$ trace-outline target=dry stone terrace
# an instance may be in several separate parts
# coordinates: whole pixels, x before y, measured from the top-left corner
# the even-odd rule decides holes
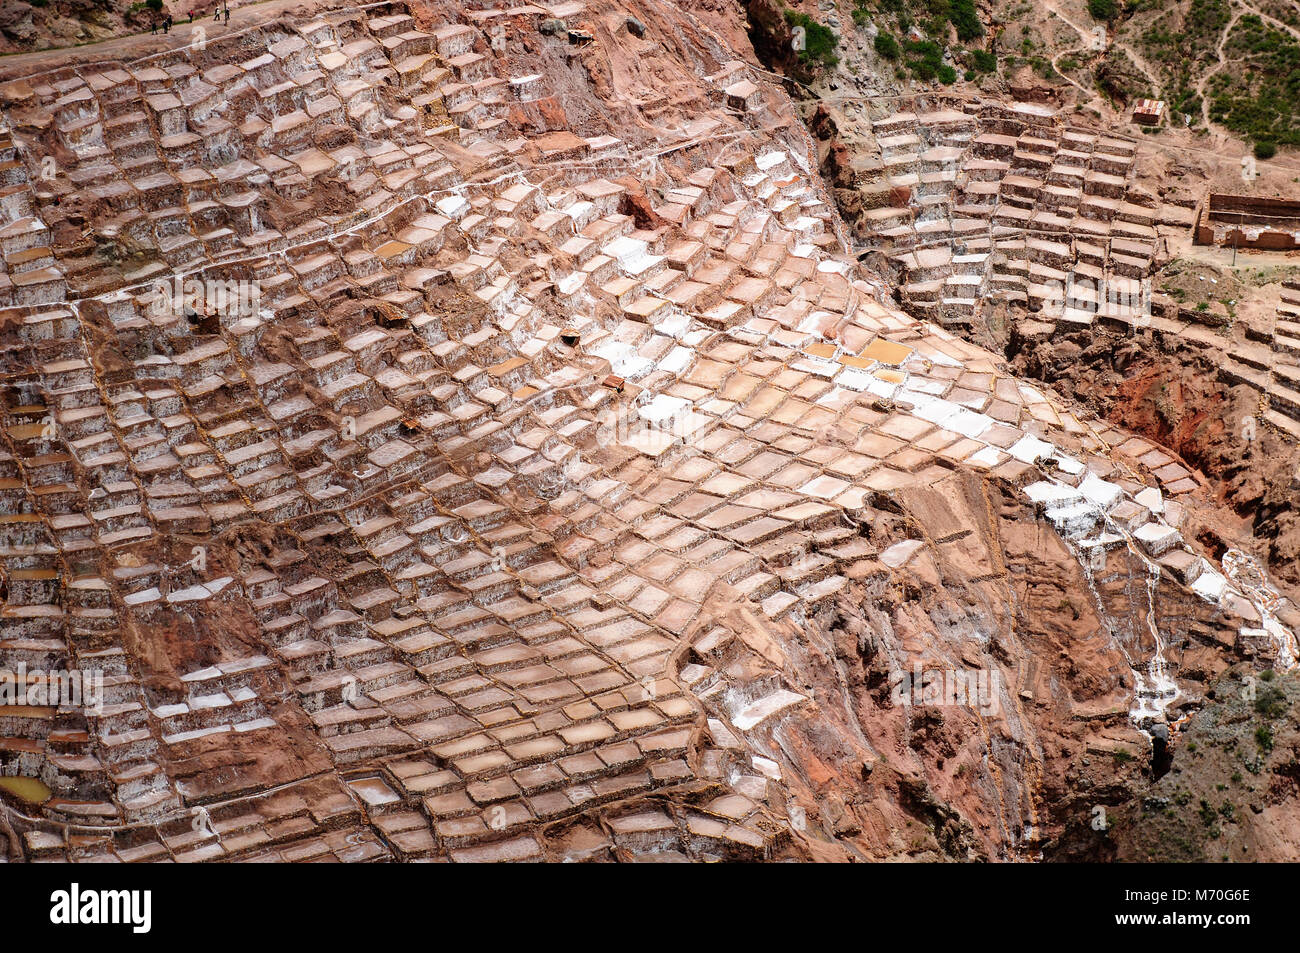
[[[1291,439],[1300,439],[1300,407],[1293,341],[1295,289],[1287,289],[1274,338],[1248,332],[1227,340],[1219,330],[1220,318],[1180,305],[1152,289],[1151,274],[1168,259],[1167,237],[1195,229],[1199,197],[1176,187],[1159,197],[1137,181],[1135,163],[1142,143],[1122,135],[1076,126],[1052,108],[1038,104],[939,99],[918,101],[914,109],[885,116],[873,123],[880,156],[861,173],[864,191],[880,203],[863,216],[874,225],[866,248],[885,253],[900,276],[899,299],[910,314],[958,329],[968,328],[998,306],[1009,306],[1020,318],[1017,331],[1024,340],[1102,329],[1148,335],[1197,346],[1218,366],[1220,379],[1229,384],[1245,382],[1261,392],[1261,419]]]
[[[716,49],[703,104],[672,88],[640,90],[644,124],[536,134],[537,104],[563,93],[556,64],[636,40],[581,3],[465,11],[460,20],[420,25],[408,14],[345,13],[276,27],[227,51],[220,42],[135,64],[58,71],[5,86],[3,424],[0,482],[0,565],[8,594],[0,619],[0,667],[102,669],[107,690],[101,711],[19,706],[0,710],[0,773],[41,778],[50,800],[6,809],[34,856],[72,860],[689,859],[774,857],[791,846],[778,727],[810,706],[764,631],[813,616],[854,580],[901,572],[928,546],[961,545],[959,533],[877,552],[855,529],[874,496],[976,470],[1019,486],[1081,550],[1137,548],[1245,628],[1262,625],[1259,611],[1177,533],[1178,499],[1197,477],[1154,445],[1118,432],[1001,373],[992,355],[884,303],[887,293],[844,252],[800,128],[779,117],[773,88]],[[255,283],[254,309],[177,308],[168,290],[174,280]],[[106,211],[101,233],[140,251],[127,268],[50,224],[89,206]],[[140,631],[214,638],[218,651],[141,659]],[[531,37],[526,54],[503,56],[490,42],[495,30]],[[557,18],[592,33],[589,44],[540,27]],[[274,765],[256,764],[256,746],[284,751]],[[720,623],[726,613],[748,620],[747,636]],[[599,815],[600,829],[554,826]],[[312,199],[296,220],[278,204]]]
[[[1131,190],[1135,145],[1132,140],[1070,125],[1044,104],[959,101],[931,105],[930,111],[896,113],[873,123],[880,152],[878,178],[894,201],[866,214],[879,224],[872,242],[886,250],[905,273],[901,296],[911,311],[948,324],[963,325],[975,318],[983,301],[991,297],[1037,309],[1049,302],[1051,286],[1090,285],[1097,290],[1086,301],[1070,302],[1061,319],[1088,325],[1108,289],[1132,313],[1158,250],[1157,226],[1171,214],[1156,206],[1154,198]]]

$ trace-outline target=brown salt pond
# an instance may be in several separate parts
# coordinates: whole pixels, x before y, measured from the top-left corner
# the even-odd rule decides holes
[[[25,801],[34,804],[42,804],[51,797],[52,792],[40,779],[25,777],[0,777],[0,791],[6,791]]]

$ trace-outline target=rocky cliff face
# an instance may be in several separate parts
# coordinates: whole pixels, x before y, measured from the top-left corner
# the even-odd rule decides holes
[[[35,4],[14,0],[0,7],[0,52],[19,53],[31,50],[72,47],[141,32],[148,33],[152,17],[160,24],[169,9],[164,4],[156,14],[144,4],[127,4],[119,6],[98,0],[39,0]],[[185,17],[191,5],[172,4],[171,15]],[[210,2],[202,4],[196,2],[191,7],[196,10],[205,7],[210,15],[214,5]]]
[[[1039,336],[1007,342],[1012,365],[1027,376],[1050,383],[1060,392],[1094,408],[1110,420],[1171,450],[1211,479],[1201,528],[1195,533],[1209,550],[1221,553],[1234,545],[1259,550],[1274,577],[1291,593],[1300,582],[1300,528],[1295,505],[1300,487],[1300,448],[1288,435],[1258,422],[1260,392],[1249,386],[1223,381],[1213,350],[1167,338],[1156,348],[1130,335],[1111,334],[1076,338]]]

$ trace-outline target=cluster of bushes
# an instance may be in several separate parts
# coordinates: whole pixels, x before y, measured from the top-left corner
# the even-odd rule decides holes
[[[937,79],[946,85],[950,85],[956,81],[957,76],[953,67],[943,62],[943,49],[937,42],[929,40],[906,42],[906,50],[909,56],[905,64],[914,76],[923,81],[931,81]]]
[[[910,71],[918,78],[924,81],[932,81],[938,74],[939,70],[943,67],[942,56],[942,47],[937,43],[931,40],[908,41],[906,45],[907,51],[910,55],[907,64]]]
[[[1275,719],[1285,715],[1289,708],[1289,704],[1286,694],[1280,687],[1267,683],[1259,692],[1253,704],[1256,712],[1268,718]],[[1263,674],[1271,676],[1273,672],[1269,671]],[[1272,681],[1271,677],[1265,679],[1266,683]]]
[[[1218,61],[1215,52],[1218,39],[1232,16],[1230,0],[1192,0],[1184,16],[1175,6],[1162,13],[1141,36],[1145,58],[1162,65],[1172,80],[1170,85],[1181,92],[1165,99],[1180,98]]]
[[[1176,113],[1191,117],[1194,122],[1198,122],[1201,115],[1201,99],[1194,89],[1188,88],[1181,88],[1170,98],[1170,109],[1172,113]]]
[[[1095,20],[1109,21],[1114,19],[1120,11],[1120,6],[1118,0],[1088,0],[1088,10]]]
[[[974,0],[951,0],[951,8],[949,14],[949,18],[957,32],[958,39],[963,42],[968,42],[984,35],[984,30],[978,18],[974,4]]]
[[[945,33],[947,24],[951,23],[956,31],[959,41],[968,42],[984,35],[984,29],[979,20],[973,0],[927,0],[926,7],[930,16],[925,24],[926,32],[933,36],[940,36]]]
[[[834,32],[805,13],[787,8],[784,12],[784,18],[789,26],[804,29],[804,48],[797,51],[800,60],[806,63],[819,63],[826,66],[833,66],[840,62],[835,52],[838,45],[838,37]]]
[[[957,70],[943,61],[944,47],[937,39],[900,40],[883,28],[874,39],[874,50],[883,59],[894,63],[902,59],[907,71],[922,82],[937,80],[945,84],[953,84],[957,78]],[[946,34],[948,24],[952,23],[960,40],[969,41],[985,34],[972,0],[926,0],[926,9],[931,17],[923,24],[930,36],[940,37]],[[965,79],[974,80],[979,73],[992,73],[998,69],[998,58],[993,52],[971,49]],[[897,14],[899,28],[905,32],[911,28],[911,19],[904,10],[904,0],[880,0],[880,7],[883,12]],[[906,75],[900,66],[898,73],[900,77]],[[861,8],[864,0],[857,0],[857,7]]]
[[[1266,25],[1251,13],[1241,18],[1225,46],[1225,52],[1240,63],[1234,69],[1222,71],[1212,80],[1211,118],[1254,141],[1257,158],[1272,158],[1278,145],[1300,145],[1300,43],[1288,33]]]

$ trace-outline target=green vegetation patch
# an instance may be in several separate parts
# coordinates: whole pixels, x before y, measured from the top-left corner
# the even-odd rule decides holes
[[[1215,74],[1210,84],[1210,113],[1213,120],[1254,141],[1257,157],[1270,158],[1278,145],[1300,145],[1300,42],[1290,34],[1266,24],[1255,14],[1247,14],[1239,20],[1224,46],[1225,55],[1234,61],[1231,67]]]
[[[906,50],[909,55],[906,64],[914,76],[923,81],[931,81],[939,76],[940,70],[944,68],[943,58],[943,48],[936,42],[931,40],[907,41]]]
[[[797,51],[800,60],[806,63],[818,63],[830,67],[838,64],[839,59],[835,52],[838,45],[838,36],[829,28],[815,20],[808,14],[786,8],[784,15],[787,24],[794,28],[801,28],[804,32],[803,48]]]
[[[1202,103],[1195,90],[1200,78],[1218,66],[1216,46],[1232,15],[1230,0],[1191,0],[1184,14],[1178,5],[1167,5],[1138,38],[1145,59],[1159,67],[1167,84],[1162,90],[1149,89],[1131,90],[1132,95],[1166,99],[1169,104],[1170,111],[1192,119],[1192,125],[1198,125],[1202,115]],[[1143,4],[1160,10],[1161,4]],[[1129,9],[1137,9],[1136,5],[1129,3]]]
[[[1088,0],[1088,9],[1094,19],[1104,21],[1112,20],[1120,13],[1120,5],[1118,0]]]
[[[1255,700],[1254,707],[1256,712],[1269,718],[1274,719],[1281,717],[1288,710],[1289,706],[1285,692],[1279,687],[1272,685],[1266,685],[1258,694]]]

